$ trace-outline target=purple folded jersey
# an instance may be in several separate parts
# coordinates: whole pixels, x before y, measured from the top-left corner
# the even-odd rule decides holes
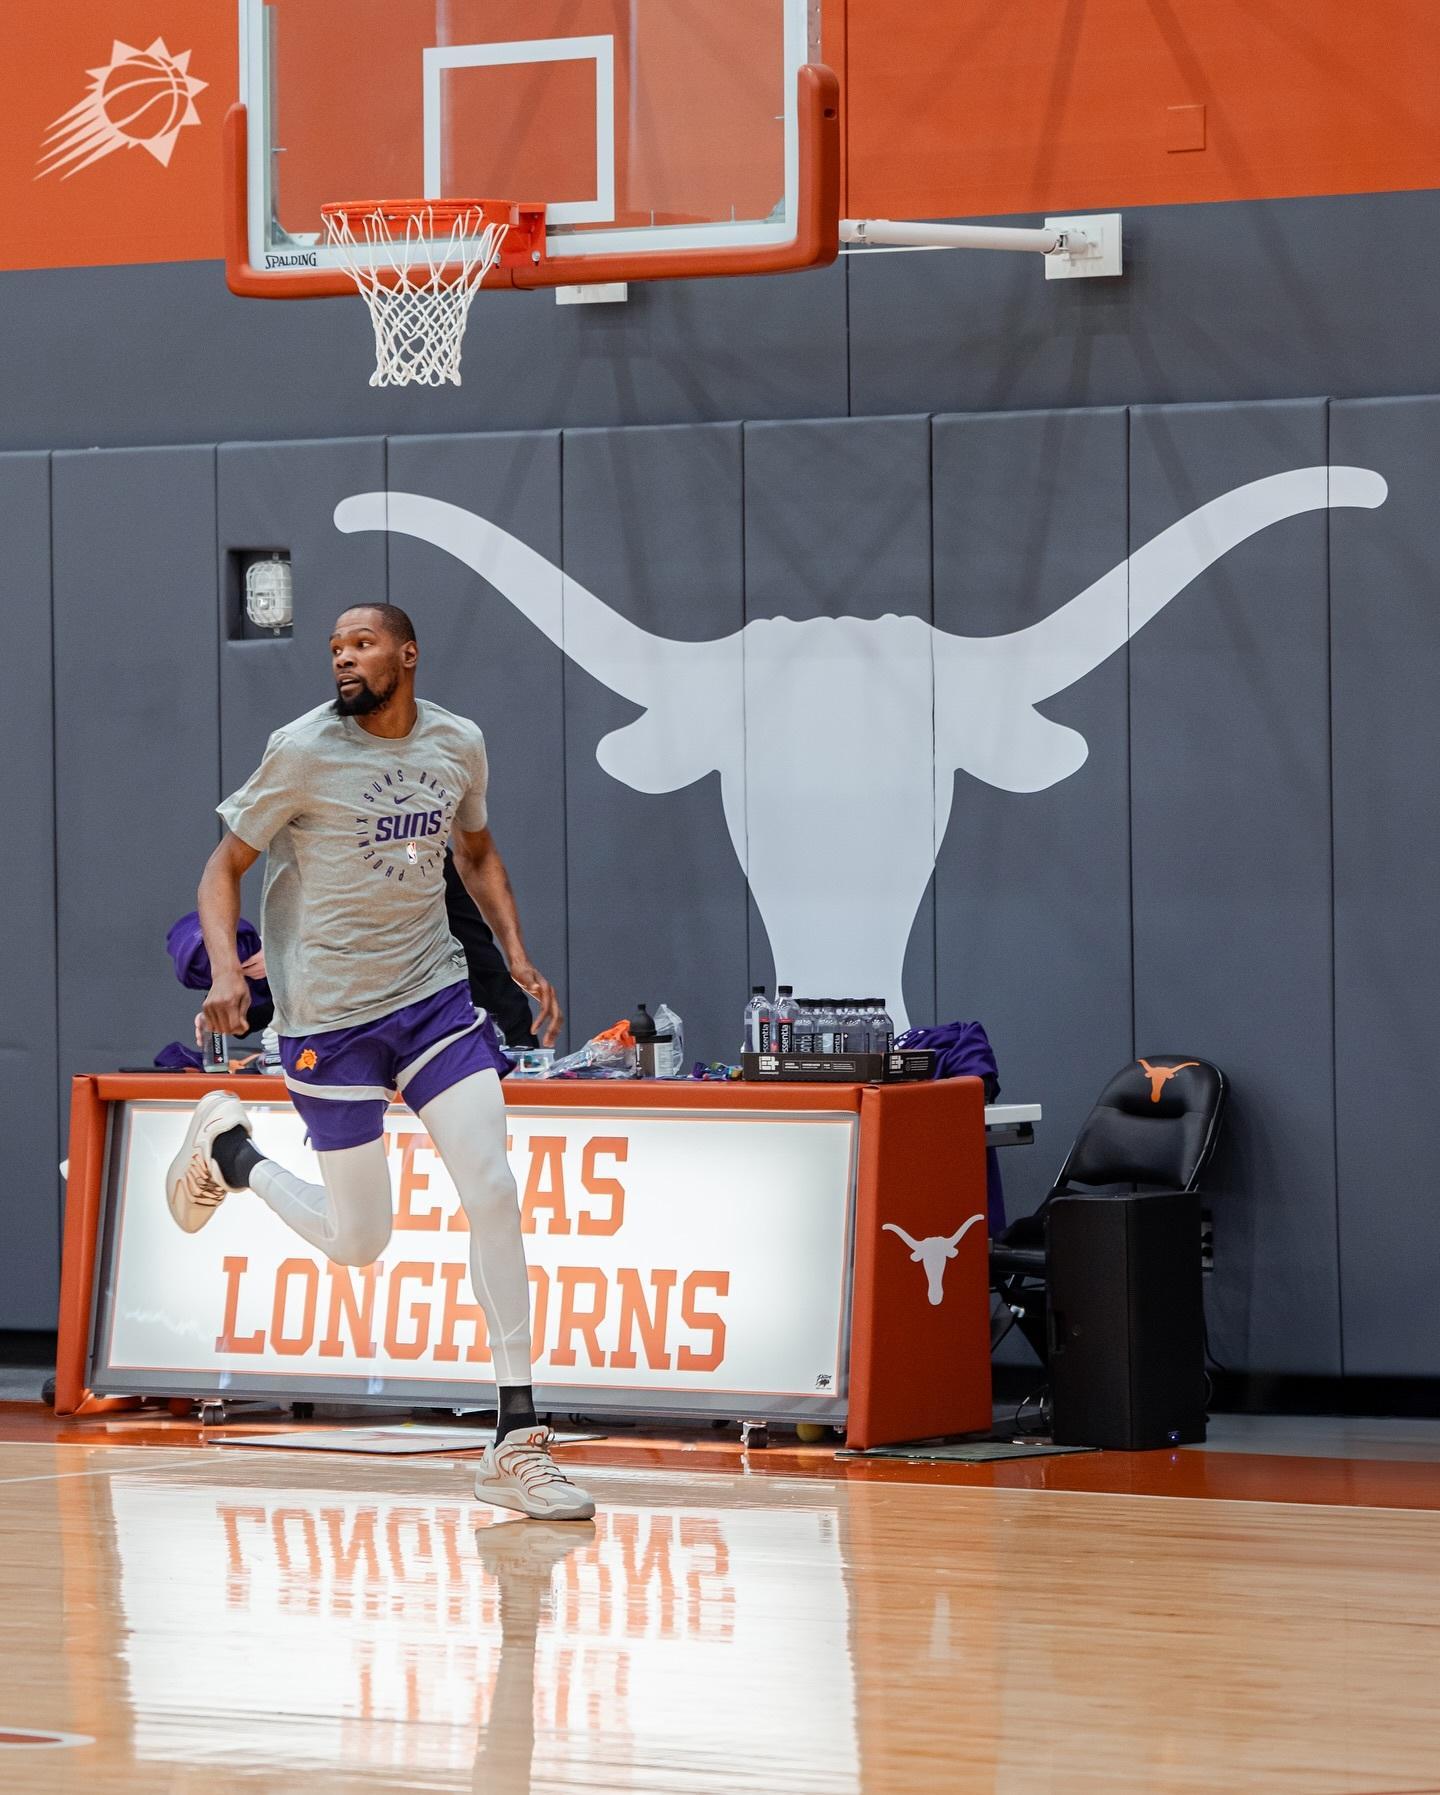
[[[957,1021],[929,1028],[913,1028],[897,1037],[894,1043],[895,1048],[926,1049],[936,1053],[935,1078],[976,1076],[984,1081],[986,1103],[993,1102],[999,1095],[998,1067],[984,1027],[977,1021]],[[1006,1224],[1002,1182],[997,1152],[992,1148],[987,1151],[987,1200],[989,1232],[993,1238],[1003,1231]]]
[[[991,1090],[997,1096],[999,1088],[997,1063],[984,1027],[977,1021],[958,1021],[927,1028],[914,1028],[897,1037],[894,1043],[895,1048],[923,1049],[936,1053],[935,1077],[978,1076],[987,1081],[987,1101],[992,1100]]]

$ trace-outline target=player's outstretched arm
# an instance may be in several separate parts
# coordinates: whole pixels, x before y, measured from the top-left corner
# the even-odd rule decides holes
[[[554,987],[533,965],[523,942],[514,895],[504,863],[488,827],[477,831],[455,830],[451,843],[455,866],[505,956],[512,979],[540,1006],[534,1029],[542,1044],[551,1047],[557,1038],[564,1018]]]
[[[228,829],[207,861],[198,887],[197,908],[211,967],[212,983],[202,1009],[206,1028],[219,1034],[238,1035],[245,1033],[250,999],[249,989],[236,952],[236,930],[239,917],[241,879],[258,858],[258,852]]]

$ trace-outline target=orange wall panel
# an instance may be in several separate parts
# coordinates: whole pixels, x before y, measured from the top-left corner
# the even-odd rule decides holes
[[[850,216],[977,216],[1440,186],[1440,0],[1084,0],[825,0],[824,53],[844,82],[848,199]],[[50,0],[5,8],[2,42],[11,95],[0,121],[0,269],[219,258],[222,115],[237,91],[235,9],[231,0]],[[167,165],[142,146],[122,147],[70,173],[40,171],[48,130],[72,108],[83,106],[117,39],[143,50],[159,36],[204,87],[193,96],[197,121],[176,131]]]
[[[226,0],[46,0],[42,6],[10,0],[0,30],[7,79],[5,108],[0,117],[0,268],[48,267],[203,259],[221,256],[221,122],[237,88],[236,8]],[[117,42],[143,52],[158,38],[177,61],[188,51],[187,78],[206,85],[179,98],[179,117],[192,105],[198,122],[179,125],[167,145],[153,134],[169,120],[168,104],[133,118],[117,141],[95,88],[117,85],[96,74],[128,60],[114,51]],[[132,86],[109,93],[110,110],[123,117],[140,92]],[[74,151],[46,173],[41,166],[46,151],[66,146]],[[167,163],[136,137],[169,154]],[[49,136],[55,123],[64,118],[60,137]],[[80,166],[94,150],[109,150]]]
[[[851,216],[962,216],[1440,187],[1440,4],[1435,0],[1126,0],[849,0],[847,57],[848,209]]]

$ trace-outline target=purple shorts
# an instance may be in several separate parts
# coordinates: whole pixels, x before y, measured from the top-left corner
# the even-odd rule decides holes
[[[414,1112],[439,1094],[472,1074],[494,1069],[502,1078],[510,1070],[488,1017],[476,1011],[463,981],[366,1024],[298,1037],[281,1036],[280,1047],[285,1081],[317,1152],[355,1147],[380,1138],[391,1092],[397,1089]]]

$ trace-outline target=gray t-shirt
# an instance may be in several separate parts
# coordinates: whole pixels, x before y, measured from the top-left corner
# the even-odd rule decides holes
[[[279,1033],[292,1036],[333,1030],[375,1020],[467,978],[463,952],[448,930],[442,859],[453,826],[472,832],[486,827],[488,767],[483,735],[475,723],[421,700],[415,726],[405,738],[380,738],[325,704],[274,732],[258,770],[217,808],[228,829],[254,849],[268,852],[263,901],[262,937]]]

